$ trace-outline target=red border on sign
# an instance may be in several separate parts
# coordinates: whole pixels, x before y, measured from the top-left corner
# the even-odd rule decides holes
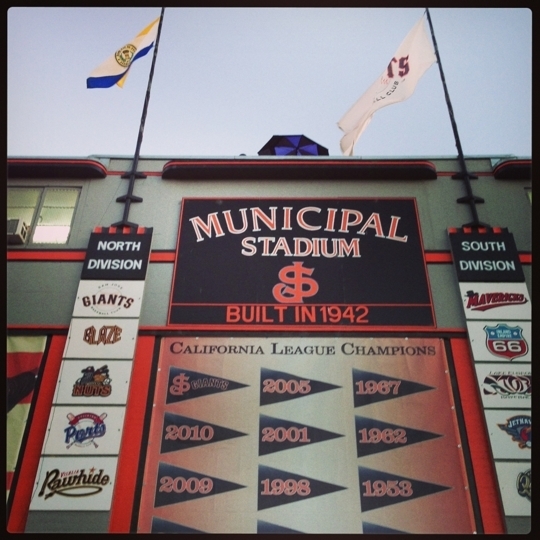
[[[391,328],[386,326],[330,325],[309,325],[301,324],[276,326],[272,325],[194,324],[178,324],[169,322],[173,305],[173,296],[178,268],[182,220],[186,198],[182,198],[179,218],[173,275],[171,282],[167,320],[168,327],[185,330],[201,330],[252,331],[312,331],[316,332],[325,331],[350,331],[381,330]],[[393,330],[404,331],[431,329],[437,327],[432,295],[421,229],[417,202],[415,198],[405,197],[396,197],[394,198],[385,198],[381,200],[396,201],[409,201],[413,202],[416,219],[416,224],[429,300],[429,304],[421,304],[430,308],[433,324],[425,326],[392,326]],[[271,200],[291,201],[296,202],[307,200],[314,200],[327,201],[327,198],[286,198],[265,197],[256,199],[260,201]],[[342,197],[339,201],[377,201],[382,199],[375,197]],[[211,201],[218,200],[214,197],[187,197],[188,201]],[[232,197],[227,197],[219,200],[225,201],[229,200],[234,201],[255,200],[251,197],[242,198]],[[409,304],[399,304],[400,308],[410,306]],[[194,305],[215,305],[202,303]],[[178,303],[174,305],[188,305]],[[256,303],[252,305],[265,305]]]
[[[136,488],[137,472],[141,450],[147,401],[144,397],[148,395],[155,336],[144,336],[138,338],[131,376],[128,401],[126,405],[126,410],[123,433],[120,448],[116,474],[116,480],[113,493],[108,533],[129,533]]]
[[[451,343],[452,352],[458,385],[460,402],[463,412],[474,476],[484,530],[485,534],[505,534],[504,514],[500,498],[496,472],[493,458],[490,452],[490,443],[485,424],[481,399],[479,395],[477,380],[472,358],[470,353],[468,340],[464,338],[452,338]]]

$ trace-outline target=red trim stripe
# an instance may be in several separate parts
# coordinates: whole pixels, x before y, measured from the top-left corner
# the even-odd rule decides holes
[[[425,263],[430,264],[452,263],[452,256],[450,252],[425,252]]]
[[[13,330],[39,330],[44,332],[57,331],[66,331],[69,329],[69,325],[63,325],[41,324],[8,324],[6,329]]]
[[[19,478],[7,526],[7,530],[12,533],[24,533],[36,474],[38,469],[42,447],[46,431],[62,358],[67,336],[53,336],[51,342],[42,379],[32,421],[32,428],[29,433],[25,449],[24,457],[21,463]]]
[[[129,533],[135,493],[137,476],[136,471],[138,470],[144,426],[146,400],[151,372],[153,352],[155,338],[151,336],[144,336],[138,338],[131,376],[129,396],[126,408],[123,433],[118,462],[109,523],[109,533]]]
[[[463,227],[462,232],[469,234],[475,232],[482,234],[486,234],[490,232],[497,234],[503,233],[503,229],[500,227],[491,227],[493,228],[479,227],[478,229],[474,229],[471,227]],[[461,231],[457,228],[452,227],[447,229],[449,233],[454,234]]]
[[[466,432],[469,443],[470,452],[483,526],[485,534],[505,534],[505,529],[502,505],[500,500],[496,472],[490,449],[490,445],[484,419],[482,405],[476,380],[476,375],[469,349],[468,339],[464,338],[452,338],[451,345],[462,408],[464,416]]]
[[[150,263],[174,263],[176,258],[176,253],[173,251],[169,252],[152,252],[150,256]]]
[[[30,261],[39,262],[79,262],[84,261],[86,255],[86,251],[45,250],[44,251],[22,250],[9,250],[7,253],[7,260],[13,262],[19,262]],[[452,256],[450,251],[432,251],[424,253],[426,264],[452,264]],[[150,263],[174,263],[176,259],[176,254],[174,250],[168,251],[152,251],[150,257]],[[522,264],[532,264],[532,253],[519,253],[519,259]],[[101,227],[97,227],[94,232],[101,232]],[[449,232],[455,232],[455,229],[448,229]],[[138,230],[136,234],[141,234]]]
[[[48,261],[55,262],[77,262],[84,261],[86,255],[86,251],[64,251],[60,250],[32,251],[13,250],[7,252],[7,261],[25,261],[44,262]]]
[[[354,331],[371,332],[406,332],[413,333],[462,334],[466,333],[466,328],[443,328],[421,327],[361,327],[349,328]],[[230,331],[235,330],[255,330],[254,326],[245,325],[241,327],[229,325],[222,325],[218,327],[213,326],[191,325],[172,326],[162,325],[163,326],[155,325],[139,326],[139,332],[175,332],[179,330],[213,330],[217,329]],[[66,325],[16,325],[12,324],[7,326],[7,330],[38,330],[50,333],[56,331],[67,332],[70,326]],[[333,327],[329,328],[321,325],[316,328],[321,331],[342,331],[347,330],[347,327]],[[284,327],[272,328],[277,331],[284,330]],[[300,331],[311,330],[311,327],[307,328],[303,327]],[[291,325],[292,330],[299,330],[299,328]]]
[[[247,325],[249,324],[210,324],[206,325],[200,324],[183,324],[181,325],[172,325],[166,328],[170,330],[216,331],[226,331],[230,332],[241,331],[257,331],[280,332],[284,331],[301,332],[354,332],[358,333],[381,332],[441,332],[442,330],[434,327],[396,326],[389,327],[379,326],[368,326],[312,325],[303,324],[293,325],[279,325],[273,326],[261,324]]]

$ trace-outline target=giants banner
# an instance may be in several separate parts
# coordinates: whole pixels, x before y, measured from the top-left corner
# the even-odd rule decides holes
[[[138,533],[335,533],[352,534],[382,532],[470,534],[476,531],[450,380],[444,345],[440,339],[366,338],[274,338],[188,337],[181,336],[162,339],[148,438],[137,529]]]
[[[244,330],[307,329],[316,330],[376,327],[431,327],[435,325],[415,199],[183,199],[177,254],[168,324],[188,329],[239,329]]]

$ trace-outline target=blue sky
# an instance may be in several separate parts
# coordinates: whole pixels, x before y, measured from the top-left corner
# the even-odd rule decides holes
[[[338,120],[383,71],[403,39],[423,13],[422,8],[166,8],[142,146],[141,156],[254,156],[273,135],[304,134],[329,149],[331,156],[340,156]],[[89,73],[160,14],[160,8],[14,8],[8,9],[8,156],[43,156],[134,155],[151,62],[150,54],[134,64],[124,88],[86,90],[86,79]],[[468,155],[531,156],[532,96],[532,12],[526,8],[431,8],[431,16],[464,153]],[[354,156],[456,156],[456,149],[438,68],[435,64],[425,73],[411,99],[379,110],[355,147]]]

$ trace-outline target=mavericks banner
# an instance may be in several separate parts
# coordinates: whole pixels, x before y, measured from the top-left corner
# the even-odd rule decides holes
[[[308,329],[316,330],[376,327],[433,327],[435,323],[415,199],[262,199],[183,199],[178,244],[168,325],[194,329]]]

